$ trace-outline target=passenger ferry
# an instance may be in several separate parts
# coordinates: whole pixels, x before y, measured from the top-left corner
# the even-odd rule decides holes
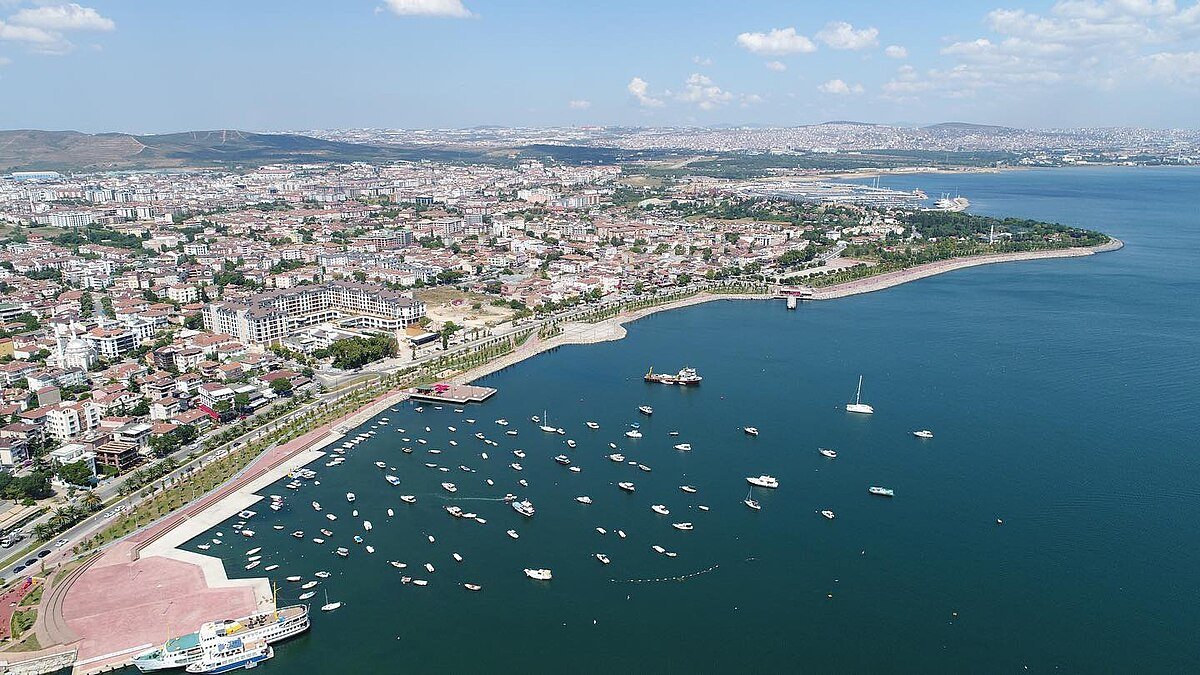
[[[273,611],[259,613],[234,620],[222,620],[204,623],[198,631],[167,640],[164,644],[135,656],[132,663],[144,672],[185,667],[198,662],[204,657],[206,651],[230,637],[236,637],[245,641],[262,640],[269,644],[283,640],[303,632],[310,627],[307,605],[292,605]]]
[[[238,637],[228,642],[219,644],[208,650],[202,659],[187,666],[186,671],[190,673],[225,673],[246,668],[256,667],[260,662],[270,659],[274,656],[273,650],[265,641],[246,642]]]

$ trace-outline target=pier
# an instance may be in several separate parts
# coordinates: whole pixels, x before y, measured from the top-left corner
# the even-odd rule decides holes
[[[493,388],[464,384],[455,384],[443,382],[429,385],[424,385],[407,390],[408,396],[414,400],[461,405],[469,403],[477,403],[485,401],[499,391]]]
[[[792,310],[796,309],[800,300],[809,300],[813,299],[814,292],[812,288],[803,286],[779,286],[776,292],[777,296],[785,299],[787,304],[787,309]]]

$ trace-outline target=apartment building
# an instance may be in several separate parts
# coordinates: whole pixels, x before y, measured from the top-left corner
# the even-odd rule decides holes
[[[46,410],[45,421],[45,428],[48,435],[61,441],[72,438],[96,428],[100,425],[100,409],[88,400],[83,402],[65,402]]]

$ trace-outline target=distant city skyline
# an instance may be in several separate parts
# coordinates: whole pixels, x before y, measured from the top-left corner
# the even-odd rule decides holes
[[[745,124],[787,126],[846,120],[891,124],[955,121],[1032,128],[1098,126],[1197,127],[1194,111],[1200,100],[1200,3],[1171,0],[970,0],[935,8],[871,1],[843,5],[779,0],[734,4],[713,1],[636,3],[625,0],[591,4],[520,0],[352,0],[345,2],[238,3],[220,0],[201,4],[0,0],[0,127],[153,133],[200,129],[456,128],[483,125],[522,126],[621,125],[640,126]]]

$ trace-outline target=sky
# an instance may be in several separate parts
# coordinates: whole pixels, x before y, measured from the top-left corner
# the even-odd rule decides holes
[[[1095,126],[1198,127],[1200,104],[1200,0],[960,0],[956,2],[763,0],[209,0],[199,2],[0,0],[0,127],[150,133],[223,128],[264,131],[369,127],[454,128],[480,125],[535,126],[795,125],[837,120],[908,124],[954,121],[1041,128]]]

